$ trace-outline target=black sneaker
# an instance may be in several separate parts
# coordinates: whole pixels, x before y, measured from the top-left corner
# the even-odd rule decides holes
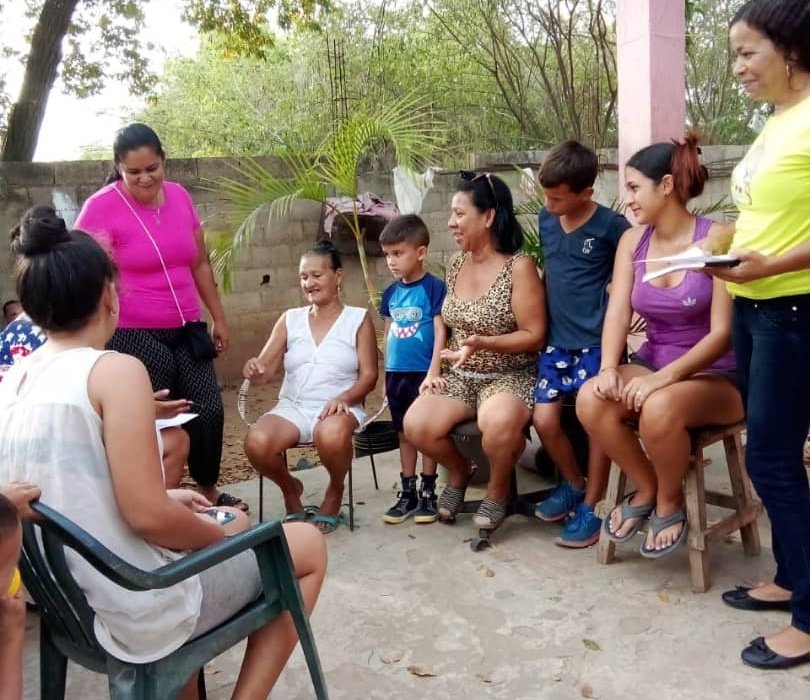
[[[419,497],[418,502],[418,506],[414,514],[414,521],[418,524],[429,524],[437,521],[439,517],[437,506],[437,498],[434,492],[422,492]]]
[[[400,524],[406,520],[417,511],[420,501],[415,490],[411,491],[402,491],[398,492],[398,502],[383,515],[384,522],[392,524]]]

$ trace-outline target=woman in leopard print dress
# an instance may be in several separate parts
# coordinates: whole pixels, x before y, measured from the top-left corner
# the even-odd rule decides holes
[[[531,417],[537,353],[545,337],[546,318],[543,288],[533,260],[519,252],[524,236],[514,213],[511,194],[504,181],[485,172],[475,177],[462,178],[452,201],[449,227],[461,251],[451,260],[447,273],[448,291],[441,314],[450,331],[449,347],[442,353],[446,363],[441,377],[427,376],[420,396],[405,415],[405,434],[416,448],[445,466],[450,473],[448,483],[438,502],[440,519],[452,522],[461,507],[472,467],[455,446],[449,434],[456,424],[475,417],[482,433],[482,446],[491,466],[487,494],[473,520],[481,528],[496,529],[504,518],[512,471],[524,445],[523,431]]]

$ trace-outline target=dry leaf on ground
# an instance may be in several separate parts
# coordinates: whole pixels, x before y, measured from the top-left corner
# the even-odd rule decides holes
[[[420,677],[435,677],[437,674],[429,669],[418,665],[411,665],[406,668],[411,674]]]

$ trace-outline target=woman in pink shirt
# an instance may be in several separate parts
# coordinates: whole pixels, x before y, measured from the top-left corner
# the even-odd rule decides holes
[[[227,352],[229,332],[206,249],[202,228],[189,193],[180,184],[164,180],[165,153],[157,133],[144,124],[133,123],[118,131],[113,147],[115,171],[109,183],[91,196],[84,204],[75,225],[98,239],[114,259],[120,272],[120,315],[117,329],[107,347],[137,357],[147,366],[154,390],[169,389],[171,396],[188,398],[199,417],[183,425],[190,435],[189,471],[204,496],[217,505],[233,505],[247,509],[245,502],[217,490],[221,458],[224,412],[212,359],[198,360],[191,354],[183,325],[201,318],[201,300],[212,318],[211,334],[216,352]]]

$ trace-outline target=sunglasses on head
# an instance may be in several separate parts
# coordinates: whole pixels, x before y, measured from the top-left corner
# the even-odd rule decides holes
[[[497,195],[492,181],[490,172],[477,173],[473,171],[461,170],[459,173],[460,178],[465,181],[474,182],[480,179],[485,178],[488,184],[494,200],[497,204]]]

